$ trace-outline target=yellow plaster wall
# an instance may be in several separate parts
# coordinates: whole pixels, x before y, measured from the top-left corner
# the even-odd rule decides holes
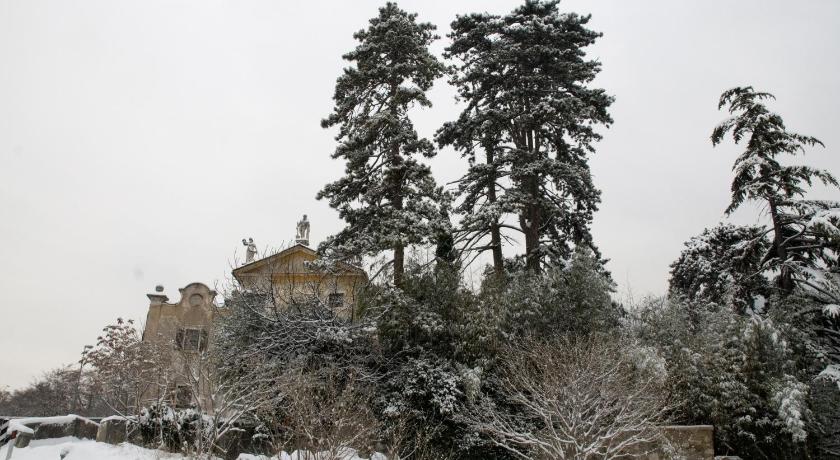
[[[357,302],[359,293],[368,281],[366,274],[356,267],[342,267],[326,273],[309,265],[317,260],[317,256],[310,250],[300,249],[279,257],[271,257],[255,263],[253,267],[245,267],[233,273],[244,288],[267,292],[271,289],[279,303],[288,305],[294,301],[305,301],[316,297],[326,305],[331,293],[343,293],[345,301],[341,313],[352,318],[354,307]]]

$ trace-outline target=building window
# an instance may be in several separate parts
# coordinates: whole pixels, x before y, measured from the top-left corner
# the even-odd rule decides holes
[[[200,328],[179,328],[176,335],[175,348],[179,350],[190,351],[204,351],[207,349],[208,341],[208,336],[207,331]]]
[[[332,309],[338,309],[344,307],[344,293],[330,293],[328,296],[328,306]]]

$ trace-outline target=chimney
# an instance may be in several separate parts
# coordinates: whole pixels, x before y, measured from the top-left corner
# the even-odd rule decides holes
[[[161,285],[157,285],[155,288],[155,293],[146,294],[150,301],[150,307],[158,306],[168,301],[168,297],[163,293],[164,287]]]

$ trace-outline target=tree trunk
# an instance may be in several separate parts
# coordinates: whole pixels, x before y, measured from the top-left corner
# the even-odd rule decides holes
[[[399,155],[399,148],[397,145],[394,149],[393,168],[391,182],[391,203],[395,211],[398,213],[403,209],[403,197],[402,170],[400,166],[402,165],[402,159]],[[395,286],[400,287],[402,283],[404,271],[404,246],[400,241],[394,244],[394,266],[393,281]]]
[[[394,249],[394,265],[393,282],[395,286],[400,287],[402,283],[404,275],[404,247],[399,243]]]
[[[773,247],[777,257],[781,263],[778,285],[783,296],[786,296],[793,292],[794,287],[791,270],[783,263],[788,259],[787,249],[784,244],[784,237],[783,230],[778,213],[777,205],[772,196],[769,200],[770,212],[774,230]]]
[[[403,159],[400,153],[400,145],[391,140],[390,153],[391,157],[390,200],[394,209],[398,212],[403,209]],[[404,245],[399,242],[394,245],[394,265],[393,282],[396,287],[401,287],[404,273]],[[399,82],[393,82],[391,85],[389,107],[392,117],[397,118],[398,112],[395,100],[399,86]]]
[[[493,259],[494,272],[497,277],[502,276],[504,269],[504,263],[501,242],[501,232],[498,219],[494,219],[490,226],[491,244],[491,248]],[[488,178],[487,191],[488,202],[492,205],[497,202],[496,191],[496,177],[495,170],[491,169],[490,177]],[[490,143],[485,146],[486,157],[488,166],[494,164],[494,152]]]
[[[520,216],[520,225],[525,236],[526,256],[526,268],[533,273],[539,272],[540,268],[539,239],[539,233],[540,215],[538,207],[534,204],[527,204],[524,216]]]
[[[523,183],[526,195],[530,197],[529,201],[526,205],[524,211],[524,215],[520,217],[520,224],[525,236],[526,254],[526,268],[533,273],[539,273],[541,257],[539,251],[540,229],[542,222],[540,209],[538,204],[539,196],[539,177],[535,174],[531,174],[524,179]],[[529,130],[526,135],[526,143],[529,154],[536,158],[539,152],[532,132]]]
[[[396,242],[394,248],[394,265],[393,282],[396,287],[400,287],[402,283],[404,271],[404,245],[400,242]],[[402,184],[400,179],[401,175],[400,173],[394,174],[392,186],[392,193],[391,202],[394,209],[398,212],[403,209]],[[397,168],[397,172],[399,172],[399,168]],[[402,163],[398,161],[397,164]]]
[[[501,235],[499,224],[492,224],[490,229],[494,271],[496,276],[502,276],[504,272],[504,262],[501,244]]]

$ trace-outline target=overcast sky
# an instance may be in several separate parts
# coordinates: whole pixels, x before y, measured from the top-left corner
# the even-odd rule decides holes
[[[340,176],[344,165],[329,158],[334,147],[333,132],[321,129],[318,121],[331,111],[334,82],[345,64],[339,57],[355,45],[351,35],[375,15],[380,1],[309,2],[237,0],[84,1],[0,0],[0,329],[0,386],[20,387],[50,368],[76,361],[84,344],[93,343],[101,327],[119,316],[144,320],[148,304],[145,294],[161,283],[172,301],[178,301],[177,289],[191,282],[223,283],[244,236],[253,237],[260,248],[283,246],[294,237],[294,224],[304,212],[310,215],[314,244],[342,226],[334,210],[313,198],[322,185]],[[725,116],[716,109],[717,96],[729,86],[751,84],[778,96],[772,107],[782,114],[790,128],[822,139],[828,148],[811,150],[807,162],[840,174],[840,93],[838,89],[840,1],[576,1],[563,1],[562,10],[593,14],[591,26],[605,35],[588,53],[604,64],[596,83],[617,98],[611,110],[614,120],[591,161],[596,184],[603,192],[603,202],[594,222],[594,235],[619,286],[619,296],[664,293],[668,269],[686,239],[721,220],[728,201],[731,164],[738,150],[730,144],[713,150],[708,139],[713,126]],[[482,11],[506,14],[518,1],[428,1],[401,1],[401,6],[438,25],[444,37],[455,14]],[[434,107],[415,114],[420,134],[430,137],[441,123],[458,114],[451,87],[441,80],[430,94]],[[465,167],[458,155],[446,149],[431,163],[439,183],[457,178]],[[755,208],[735,216],[736,222],[754,222],[761,217]],[[815,196],[838,198],[837,194],[820,189]],[[434,48],[439,53],[447,41],[443,38]]]

